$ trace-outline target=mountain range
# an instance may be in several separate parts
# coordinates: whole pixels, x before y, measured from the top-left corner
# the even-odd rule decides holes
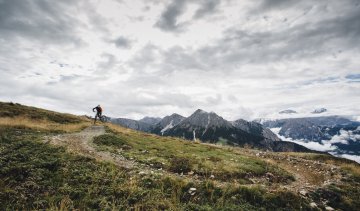
[[[141,131],[148,132],[160,135],[180,137],[190,140],[198,140],[204,142],[237,146],[247,146],[272,151],[297,151],[308,152],[312,150],[292,142],[281,141],[271,130],[256,122],[251,122],[241,119],[234,121],[228,121],[213,112],[208,112],[198,109],[193,114],[188,117],[184,117],[178,114],[173,114],[162,119],[146,117],[146,118],[140,120],[133,120],[120,118],[116,118],[111,120],[113,123]]]
[[[320,117],[314,117],[292,118],[273,120],[260,120],[264,127],[270,128],[278,133],[279,136],[286,138],[283,140],[289,140],[291,139],[297,143],[303,142],[305,144],[317,143],[323,146],[327,145],[329,149],[324,151],[330,151],[336,154],[360,155],[360,122],[354,121],[342,116],[324,116]]]

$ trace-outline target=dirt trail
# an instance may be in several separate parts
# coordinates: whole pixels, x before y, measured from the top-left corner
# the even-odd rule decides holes
[[[50,144],[57,146],[61,146],[66,147],[67,151],[89,157],[94,158],[99,161],[107,161],[115,164],[120,167],[125,168],[134,173],[142,175],[151,174],[159,174],[163,175],[180,177],[182,178],[200,182],[200,179],[195,178],[191,175],[181,175],[168,172],[166,170],[153,168],[137,162],[133,160],[129,160],[124,157],[120,155],[105,151],[98,151],[94,146],[92,141],[94,137],[101,135],[106,133],[104,126],[91,126],[78,133],[63,134],[55,135],[56,136],[45,137],[44,142]],[[221,182],[216,182],[219,184],[225,185],[225,183]]]
[[[285,169],[295,176],[295,181],[289,184],[274,183],[276,189],[280,188],[289,190],[300,193],[304,195],[308,192],[314,190],[319,187],[327,185],[333,182],[338,183],[340,182],[342,177],[341,172],[338,167],[332,165],[290,156],[286,156],[275,153],[257,152],[255,156],[253,151],[250,155],[264,159],[273,164],[278,165]],[[179,175],[163,170],[155,169],[137,162],[133,160],[129,160],[119,154],[115,154],[107,151],[98,151],[95,147],[92,141],[94,137],[101,135],[106,133],[104,126],[91,126],[78,133],[63,134],[47,137],[45,138],[44,142],[58,146],[63,146],[70,152],[93,158],[100,161],[107,161],[113,163],[118,166],[126,169],[137,174],[153,174],[154,172],[158,174],[185,178],[197,182],[202,181],[192,175]],[[227,182],[216,181],[217,185],[222,186],[227,185]],[[255,184],[260,184],[264,182],[260,181],[255,181]]]
[[[76,153],[85,156],[91,157],[97,160],[106,161],[112,162],[118,166],[125,168],[130,169],[134,168],[136,163],[125,158],[119,155],[115,155],[109,152],[101,151],[97,151],[93,145],[92,141],[94,137],[105,134],[105,130],[104,126],[91,126],[78,133],[64,134],[47,137],[46,138],[45,142],[51,144],[58,146],[64,146],[70,152]]]
[[[343,179],[348,176],[342,172],[340,167],[335,165],[313,160],[306,159],[290,155],[284,155],[280,153],[261,152],[256,154],[261,158],[266,159],[267,161],[284,169],[290,173],[295,177],[295,181],[285,185],[282,185],[282,188],[292,191],[300,193],[301,195],[305,195],[309,192],[313,191],[319,188],[324,187],[332,183],[341,184]]]

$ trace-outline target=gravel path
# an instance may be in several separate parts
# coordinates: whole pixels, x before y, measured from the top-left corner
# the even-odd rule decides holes
[[[104,126],[91,126],[78,133],[63,134],[47,137],[45,141],[50,144],[58,146],[64,146],[68,151],[85,156],[94,158],[97,160],[112,162],[118,166],[128,169],[133,169],[136,163],[125,158],[119,155],[116,155],[109,152],[101,151],[97,151],[94,146],[92,142],[93,138],[100,135],[105,134],[105,130]]]

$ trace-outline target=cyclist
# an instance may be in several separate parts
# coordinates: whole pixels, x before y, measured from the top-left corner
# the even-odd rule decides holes
[[[102,107],[99,105],[93,108],[93,112],[95,112],[96,109],[96,113],[94,123],[95,124],[98,117],[101,121],[102,111],[103,110]]]

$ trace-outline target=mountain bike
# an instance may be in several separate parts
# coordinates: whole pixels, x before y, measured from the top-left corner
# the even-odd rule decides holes
[[[94,120],[97,119],[101,121],[103,123],[111,121],[110,120],[110,118],[104,115],[100,115],[96,114]]]
[[[100,121],[104,123],[107,122],[109,122],[110,118],[104,115],[101,115],[99,118]]]

